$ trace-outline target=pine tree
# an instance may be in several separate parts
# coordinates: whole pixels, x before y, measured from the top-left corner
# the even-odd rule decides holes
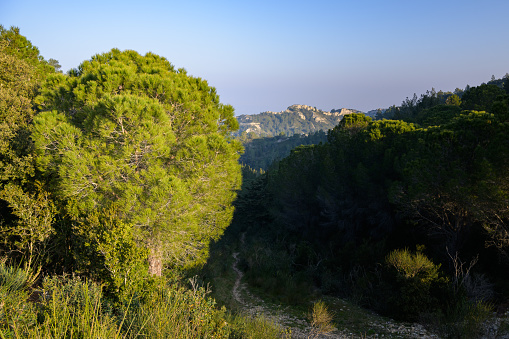
[[[104,266],[96,269],[108,272],[117,286],[131,278],[130,265],[145,258],[144,270],[153,275],[160,275],[165,267],[186,267],[202,263],[206,259],[210,240],[218,238],[229,224],[233,212],[232,203],[240,183],[240,167],[237,162],[241,144],[230,138],[230,132],[238,127],[231,106],[221,104],[215,90],[202,79],[188,76],[184,70],[176,70],[166,59],[151,53],[142,56],[133,51],[121,51],[114,49],[108,53],[97,55],[82,64],[68,76],[57,74],[48,81],[39,102],[45,109],[34,121],[34,138],[38,155],[38,167],[52,183],[53,192],[62,206],[62,212],[70,218],[74,233],[86,244],[83,252],[92,253],[91,261],[104,262]]]

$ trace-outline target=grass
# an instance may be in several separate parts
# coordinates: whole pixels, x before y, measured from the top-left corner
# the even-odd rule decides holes
[[[0,261],[0,338],[42,338],[120,338],[124,339],[137,338],[173,338],[177,339],[200,338],[239,338],[281,338],[285,334],[269,320],[264,318],[253,318],[232,314],[223,307],[219,309],[214,300],[208,296],[209,290],[196,285],[190,289],[179,286],[162,283],[141,294],[135,291],[127,299],[114,303],[103,298],[101,286],[93,282],[74,276],[47,277],[36,294],[39,298],[34,298],[34,291],[31,286],[33,274],[20,268],[9,268],[4,261]]]

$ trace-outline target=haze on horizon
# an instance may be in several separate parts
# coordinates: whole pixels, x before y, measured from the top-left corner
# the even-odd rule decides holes
[[[237,114],[254,114],[265,111],[281,111],[293,104],[303,104],[326,110],[345,107],[365,111],[397,105],[415,93],[421,94],[431,89],[453,91],[456,87],[475,86],[490,80],[491,76],[502,78],[509,70],[509,47],[507,43],[509,2],[503,0],[469,1],[355,1],[263,1],[248,3],[232,1],[97,1],[80,2],[17,0],[4,0],[0,5],[0,23],[6,28],[16,26],[38,48],[45,59],[53,58],[59,61],[64,72],[75,67],[95,54],[108,51],[112,48],[131,49],[143,54],[150,51],[165,57],[178,68],[183,67],[191,74],[205,79],[216,88],[222,102],[234,106]]]

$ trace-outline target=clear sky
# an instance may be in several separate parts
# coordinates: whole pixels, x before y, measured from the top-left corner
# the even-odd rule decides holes
[[[164,56],[178,68],[183,67],[192,75],[205,79],[218,90],[222,103],[234,105],[237,114],[253,114],[265,111],[280,111],[293,104],[305,104],[325,110],[346,107],[364,111],[401,104],[404,99],[431,89],[449,91],[469,85],[473,86],[489,81],[492,75],[499,78],[509,72],[509,0],[432,0],[424,1],[408,0],[264,1],[206,1],[106,0],[70,1],[0,0],[0,23],[6,28],[16,26],[38,48],[45,59],[56,58],[65,72],[98,53],[107,52],[112,48],[131,49],[143,54],[149,51]]]

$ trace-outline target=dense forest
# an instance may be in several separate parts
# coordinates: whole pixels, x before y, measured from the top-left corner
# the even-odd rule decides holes
[[[251,285],[286,303],[298,303],[317,292],[352,298],[365,307],[398,319],[423,322],[445,337],[476,337],[483,321],[493,311],[506,312],[504,307],[509,297],[508,281],[509,263],[509,171],[509,75],[502,79],[454,93],[430,91],[387,110],[376,120],[361,114],[348,115],[329,133],[325,144],[298,147],[266,173],[248,181],[237,200],[234,221],[226,233],[245,234],[246,244],[243,248],[243,267]]]
[[[250,287],[286,305],[308,305],[310,300],[325,296],[345,298],[385,316],[404,321],[420,322],[442,337],[461,338],[481,335],[483,322],[497,312],[506,313],[509,296],[509,76],[452,93],[431,91],[379,112],[374,119],[358,112],[345,115],[327,132],[313,130],[287,133],[274,128],[275,134],[264,140],[239,134],[233,107],[221,103],[215,89],[202,79],[189,75],[159,55],[114,49],[92,57],[63,75],[56,59],[45,60],[18,28],[0,28],[0,337],[5,338],[288,338],[289,333],[260,317],[250,317],[218,307],[205,282],[220,290],[215,278],[226,275],[233,247],[240,253],[239,267]]]

